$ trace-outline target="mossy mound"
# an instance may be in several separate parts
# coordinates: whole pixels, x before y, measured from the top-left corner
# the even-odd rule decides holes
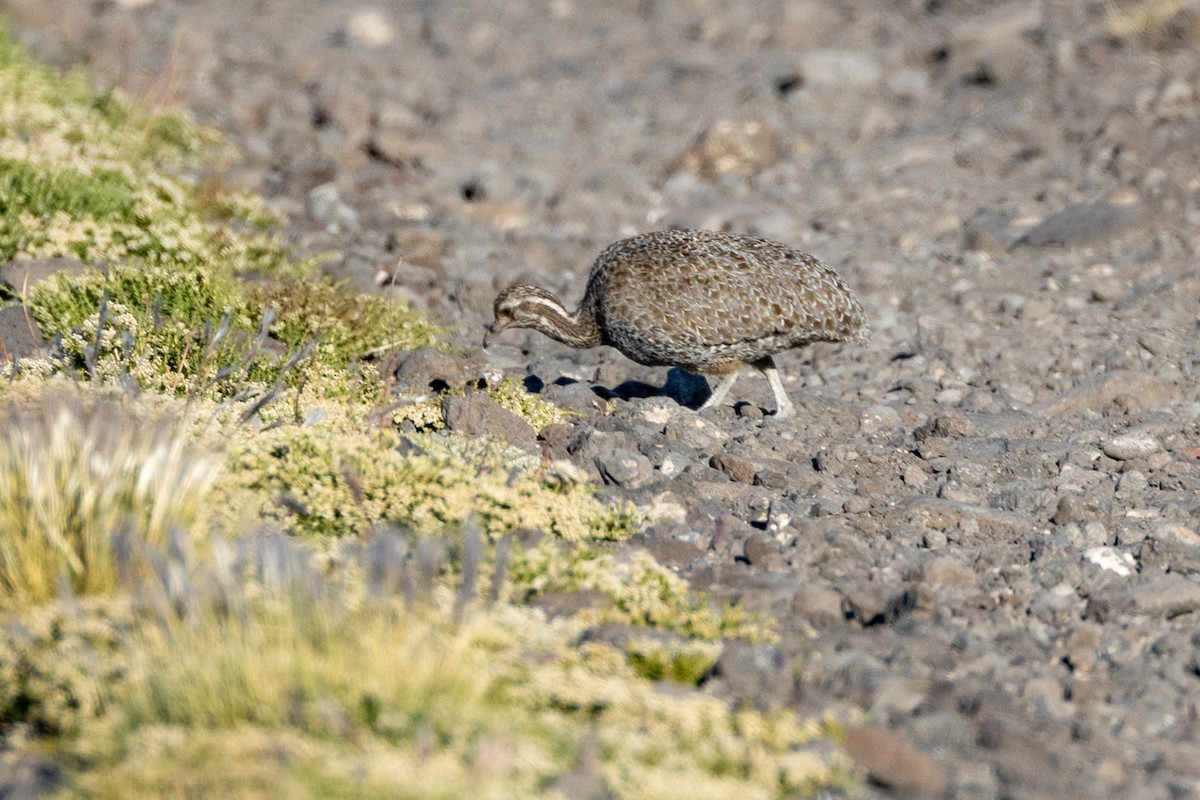
[[[66,360],[57,367],[92,380],[132,380],[149,391],[229,396],[247,388],[233,379],[247,378],[269,388],[279,380],[287,355],[312,346],[287,377],[293,387],[328,368],[341,369],[371,353],[430,345],[438,329],[405,306],[380,296],[349,292],[313,275],[313,263],[295,262],[270,229],[276,219],[258,200],[189,178],[216,146],[217,138],[177,112],[146,112],[123,101],[116,93],[94,94],[81,74],[66,76],[32,62],[0,32],[0,260],[73,257],[89,267],[80,275],[61,274],[28,290],[21,299],[45,336],[61,338]]]
[[[592,490],[584,485],[559,486],[541,479],[538,459],[495,442],[452,438],[436,434],[400,434],[395,431],[333,424],[327,420],[310,426],[284,426],[238,438],[230,460],[235,485],[257,501],[261,518],[273,520],[285,529],[306,536],[357,536],[388,524],[426,534],[463,525],[469,515],[494,539],[515,528],[538,528],[566,541],[626,538],[633,533],[631,512],[608,508],[597,501]]]

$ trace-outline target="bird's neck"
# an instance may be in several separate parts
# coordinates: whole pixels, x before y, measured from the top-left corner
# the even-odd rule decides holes
[[[603,343],[601,334],[592,305],[585,301],[578,311],[571,313],[556,298],[548,297],[530,298],[527,302],[537,310],[530,323],[530,327],[562,343],[575,348],[586,348],[598,346]]]

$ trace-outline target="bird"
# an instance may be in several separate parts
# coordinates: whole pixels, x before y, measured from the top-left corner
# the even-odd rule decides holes
[[[752,365],[764,374],[773,390],[777,418],[792,416],[795,408],[785,393],[773,355],[818,341],[867,343],[871,332],[861,305],[840,276],[817,258],[780,243],[750,236],[703,230],[674,229],[643,234],[615,242],[602,251],[592,266],[584,295],[576,311],[570,312],[552,292],[532,284],[516,284],[500,292],[494,301],[494,323],[484,336],[485,348],[496,333],[513,328],[533,329],[575,349],[610,345],[630,359],[646,366],[676,366],[718,381],[701,410],[722,404],[743,365]]]

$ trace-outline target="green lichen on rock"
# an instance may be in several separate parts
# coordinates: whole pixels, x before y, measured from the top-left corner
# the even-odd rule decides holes
[[[138,264],[113,264],[105,270],[89,269],[79,275],[59,275],[30,289],[26,303],[45,336],[59,336],[77,375],[111,382],[121,375],[131,375],[142,389],[181,395],[229,396],[245,390],[247,381],[268,388],[284,377],[292,387],[306,384],[327,396],[330,386],[345,387],[357,361],[375,352],[427,346],[440,331],[417,313],[382,296],[351,293],[317,277],[269,277],[251,287],[220,267],[207,264],[169,266]],[[288,363],[282,354],[307,353],[286,375],[281,370]]]
[[[231,232],[231,222],[258,223],[263,216],[256,201],[242,197],[210,203],[180,171],[198,165],[199,156],[216,145],[216,137],[177,112],[148,112],[124,102],[116,92],[96,93],[81,72],[65,76],[31,61],[3,29],[0,36],[0,259],[72,256],[87,263],[136,261],[180,265],[224,261],[230,270],[280,267],[287,259],[283,249],[267,234]]]
[[[716,642],[696,640],[665,641],[657,639],[633,639],[626,644],[626,653],[629,664],[638,675],[653,681],[667,680],[688,685],[697,685],[710,673],[720,654],[722,647]]]
[[[521,383],[513,379],[505,377],[493,386],[489,386],[485,392],[503,407],[521,417],[537,431],[541,431],[550,424],[565,422],[570,415],[557,406],[528,391]]]

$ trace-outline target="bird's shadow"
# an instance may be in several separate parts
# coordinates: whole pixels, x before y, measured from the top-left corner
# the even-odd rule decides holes
[[[639,380],[629,380],[610,388],[597,384],[589,386],[593,393],[604,400],[617,399],[624,401],[660,396],[672,399],[682,406],[697,409],[711,394],[711,388],[704,377],[690,373],[678,367],[673,367],[668,372],[666,382],[660,387]],[[532,375],[524,378],[524,385],[527,391],[539,395],[545,387],[544,380]],[[554,385],[565,386],[579,383],[574,379],[563,376],[553,381]]]

